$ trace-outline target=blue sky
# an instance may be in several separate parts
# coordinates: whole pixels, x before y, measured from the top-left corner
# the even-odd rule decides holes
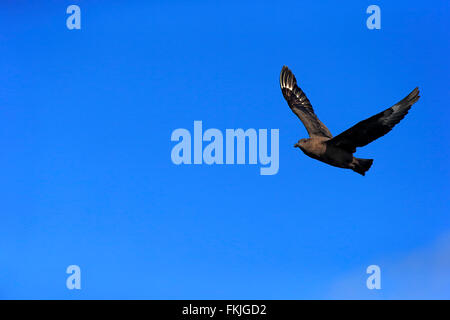
[[[449,135],[449,1],[356,1],[349,3],[338,1],[210,1],[94,1],[19,1],[0,3],[0,140],[1,150],[0,299],[340,299],[450,298]],[[290,66],[320,118],[335,135],[361,120],[394,104],[419,85],[422,97],[394,131],[357,152],[358,157],[376,159],[366,177],[321,163],[305,156],[292,145],[307,132],[289,108],[280,93],[278,78],[282,65]],[[174,165],[171,160],[171,132],[179,127],[193,130],[193,122],[201,119],[204,128],[280,129],[280,169],[277,175],[261,176],[258,165]],[[369,291],[366,287],[366,267],[373,264],[381,266],[382,290]],[[73,264],[81,266],[82,290],[66,289],[66,267]],[[81,30],[66,29],[66,7],[73,3],[81,6]],[[381,30],[366,29],[366,8],[372,3],[381,7]]]

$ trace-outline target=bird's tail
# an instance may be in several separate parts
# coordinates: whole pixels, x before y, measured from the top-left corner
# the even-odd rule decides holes
[[[355,158],[354,161],[354,168],[353,166],[352,170],[364,176],[367,170],[368,171],[369,170],[373,162],[373,159],[365,159]]]

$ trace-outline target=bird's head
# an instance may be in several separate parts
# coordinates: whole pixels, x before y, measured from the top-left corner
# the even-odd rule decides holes
[[[294,146],[296,149],[297,147],[302,149],[305,144],[306,143],[308,139],[300,139]]]

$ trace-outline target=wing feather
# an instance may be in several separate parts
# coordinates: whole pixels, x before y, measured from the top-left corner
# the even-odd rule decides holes
[[[393,106],[367,119],[362,121],[328,141],[328,143],[353,153],[355,152],[357,147],[362,147],[386,134],[405,117],[412,105],[417,102],[420,97],[419,94],[419,89],[416,87],[410,94]]]
[[[288,67],[284,66],[283,67],[280,74],[280,85],[283,95],[292,111],[295,113],[302,122],[308,132],[309,136],[324,136],[322,137],[332,138],[332,135],[328,129],[317,117],[309,100],[301,89],[297,85],[296,79],[294,75]]]

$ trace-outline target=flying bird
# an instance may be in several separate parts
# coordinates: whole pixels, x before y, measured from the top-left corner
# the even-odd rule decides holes
[[[416,87],[411,93],[398,103],[387,109],[367,119],[360,122],[338,135],[333,137],[329,130],[317,117],[309,100],[306,96],[302,89],[297,86],[297,82],[294,75],[288,67],[283,66],[280,75],[280,85],[283,95],[291,109],[301,121],[309,134],[309,138],[300,139],[294,146],[300,148],[307,156],[336,167],[350,169],[364,176],[373,163],[373,159],[367,159],[355,158],[352,154],[356,152],[356,148],[362,147],[381,137],[386,134],[405,117],[412,105],[418,101],[419,97],[419,89]]]

